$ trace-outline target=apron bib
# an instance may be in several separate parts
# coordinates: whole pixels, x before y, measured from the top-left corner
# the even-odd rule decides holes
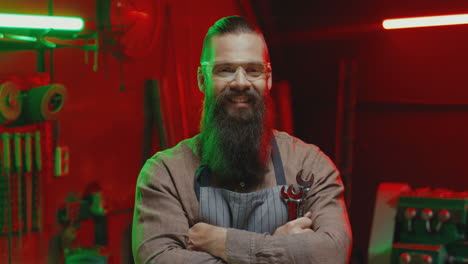
[[[268,233],[273,234],[276,229],[285,224],[288,220],[288,213],[287,206],[281,198],[280,193],[281,187],[286,185],[285,176],[280,155],[276,141],[273,138],[271,155],[277,184],[275,187],[248,193],[241,193],[230,191],[225,189],[212,187],[210,183],[210,171],[208,167],[203,165],[198,168],[195,177],[195,191],[200,204],[199,211],[200,218],[206,223],[222,227],[239,229],[259,233]]]

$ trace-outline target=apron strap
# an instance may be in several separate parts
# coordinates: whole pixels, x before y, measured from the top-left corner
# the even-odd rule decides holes
[[[197,198],[197,200],[200,200],[200,187],[206,187],[211,186],[210,178],[210,172],[211,174],[209,167],[206,165],[200,165],[202,166],[198,167],[195,173],[194,182],[195,191]]]
[[[273,137],[271,144],[272,145],[271,156],[273,164],[277,185],[286,185],[286,180],[283,166],[281,157],[277,143],[275,138]],[[194,186],[196,195],[198,200],[200,200],[200,187],[207,187],[211,186],[210,176],[211,172],[207,165],[202,165],[196,169],[194,180]]]
[[[271,141],[272,147],[271,156],[274,168],[276,179],[277,185],[286,185],[286,180],[283,166],[281,157],[277,143],[275,138],[273,136],[272,143]]]

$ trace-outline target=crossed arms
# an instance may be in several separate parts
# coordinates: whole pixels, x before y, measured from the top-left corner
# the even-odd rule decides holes
[[[141,172],[137,183],[132,245],[136,264],[157,263],[288,263],[332,264],[347,263],[351,244],[351,232],[342,196],[343,188],[338,172],[332,162],[320,151],[309,165],[314,168],[315,182],[308,194],[305,209],[308,214],[277,229],[273,235],[256,233],[229,228],[223,228],[203,223],[197,223],[193,208],[188,205],[196,200],[195,193],[192,197],[182,194],[184,184],[172,174],[162,159],[155,157],[147,161]]]

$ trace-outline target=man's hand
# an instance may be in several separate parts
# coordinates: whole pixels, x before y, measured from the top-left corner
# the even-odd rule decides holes
[[[311,229],[312,223],[312,222],[311,218],[312,214],[311,212],[307,212],[304,216],[296,219],[285,224],[284,225],[277,228],[273,235],[280,235],[284,234],[286,235],[290,234],[309,233],[313,233],[315,232]]]
[[[227,258],[225,249],[227,229],[204,223],[197,223],[189,229],[188,236],[187,249],[206,252],[212,255],[227,261]],[[280,227],[275,231],[273,235],[307,233],[315,233],[311,228],[312,222],[311,218],[312,214],[308,211],[304,216],[295,220],[291,221]]]
[[[191,250],[202,251],[209,253],[214,256],[218,257],[227,262],[227,258],[225,250],[226,238],[227,229],[204,223],[197,223],[189,229],[188,238],[187,249]]]

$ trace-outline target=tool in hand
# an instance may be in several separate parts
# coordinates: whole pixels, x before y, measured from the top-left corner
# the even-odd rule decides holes
[[[303,195],[303,191],[301,188],[297,193],[293,185],[291,185],[286,189],[284,185],[281,189],[281,196],[286,203],[288,207],[288,211],[289,221],[295,220],[298,216],[297,212],[298,206],[301,202]]]
[[[302,190],[302,196],[301,201],[298,208],[297,217],[302,217],[304,214],[304,205],[306,196],[308,192],[313,184],[314,178],[314,174],[311,175],[308,180],[304,180],[302,177],[303,169],[301,169],[298,173],[296,177],[296,181],[298,185],[300,190]]]

